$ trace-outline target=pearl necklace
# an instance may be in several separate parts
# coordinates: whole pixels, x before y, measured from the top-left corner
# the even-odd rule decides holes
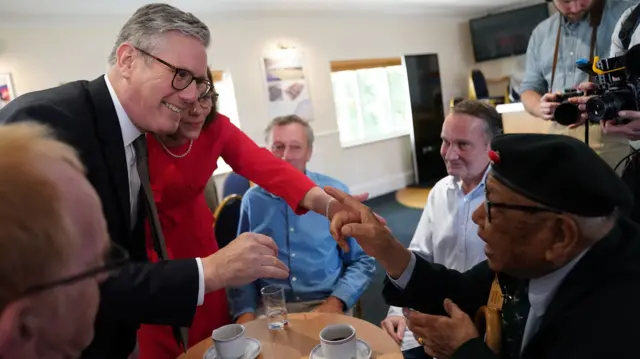
[[[193,140],[190,140],[190,142],[188,148],[185,153],[181,155],[177,155],[172,152],[167,148],[163,142],[158,139],[158,141],[161,145],[164,150],[171,156],[175,158],[183,158],[189,154],[192,148],[193,142]]]

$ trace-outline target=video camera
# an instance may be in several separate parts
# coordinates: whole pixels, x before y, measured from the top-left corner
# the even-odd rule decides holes
[[[604,59],[595,58],[593,63],[584,59],[577,61],[577,67],[581,70],[596,78],[598,88],[593,96],[586,102],[586,112],[591,122],[598,123],[603,120],[616,120],[621,123],[626,122],[617,116],[618,112],[623,110],[640,111],[640,45],[637,45],[628,50],[626,54],[616,57]],[[569,125],[577,122],[580,118],[580,113],[576,105],[567,102],[567,98],[585,95],[579,91],[574,90],[558,96],[563,100],[554,113],[554,120],[563,125]]]

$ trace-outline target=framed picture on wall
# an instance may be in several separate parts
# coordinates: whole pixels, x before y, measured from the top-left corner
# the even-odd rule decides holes
[[[272,51],[268,56],[263,56],[263,61],[268,99],[269,118],[286,115],[295,114],[308,121],[312,121],[314,116],[313,109],[309,93],[307,80],[305,74],[303,54],[300,50],[294,49],[281,49],[276,51]]]
[[[0,109],[5,106],[5,105],[16,97],[12,82],[11,73],[0,73]]]

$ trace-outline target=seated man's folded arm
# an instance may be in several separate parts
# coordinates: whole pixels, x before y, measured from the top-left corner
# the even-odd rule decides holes
[[[235,321],[242,315],[246,313],[255,313],[258,305],[258,298],[259,294],[255,282],[236,288],[227,288],[227,294],[232,315],[232,319]]]

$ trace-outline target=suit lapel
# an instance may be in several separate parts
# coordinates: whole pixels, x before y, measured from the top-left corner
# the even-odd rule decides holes
[[[556,320],[559,315],[580,300],[592,290],[607,280],[608,273],[605,269],[615,258],[615,251],[621,245],[622,232],[618,223],[606,237],[595,244],[584,256],[567,275],[559,287],[544,314],[538,330],[533,336],[528,344],[524,349],[524,353],[530,348],[535,346],[540,334],[544,332],[547,327]]]
[[[93,104],[96,121],[96,126],[99,140],[102,144],[101,149],[106,163],[109,168],[109,174],[116,190],[122,213],[127,228],[131,228],[131,223],[128,170],[126,161],[126,157],[121,129],[112,99],[103,76],[101,76],[88,84],[89,93]]]

